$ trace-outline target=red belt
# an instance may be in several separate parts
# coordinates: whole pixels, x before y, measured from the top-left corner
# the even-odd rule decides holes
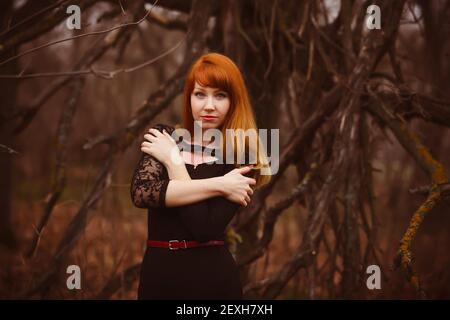
[[[153,240],[148,240],[147,242],[147,246],[152,247],[169,248],[170,250],[183,249],[197,247],[212,246],[219,245],[223,245],[226,243],[222,240],[213,240],[202,242],[197,241],[193,240],[192,241],[180,240],[159,241]]]

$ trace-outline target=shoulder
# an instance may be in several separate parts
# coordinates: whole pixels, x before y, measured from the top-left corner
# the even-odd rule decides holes
[[[170,134],[175,130],[175,127],[171,125],[159,123],[157,123],[149,128],[149,129],[152,128],[159,130],[161,133],[164,130]]]

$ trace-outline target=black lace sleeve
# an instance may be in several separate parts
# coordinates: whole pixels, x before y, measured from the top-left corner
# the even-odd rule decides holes
[[[170,180],[166,169],[162,163],[154,157],[143,152],[141,158],[134,172],[132,179],[130,191],[132,200],[134,205],[139,208],[160,207],[165,207],[165,198],[168,184]],[[160,131],[165,129],[170,135],[174,129],[173,127],[160,124],[152,126]]]

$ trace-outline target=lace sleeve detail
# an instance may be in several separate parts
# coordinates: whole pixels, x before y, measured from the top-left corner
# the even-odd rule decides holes
[[[168,177],[167,171],[163,164],[154,157],[143,152],[141,158],[134,172],[132,179],[130,191],[132,201],[135,206],[140,208],[159,207],[165,207],[165,199],[167,187],[170,180]],[[152,127],[162,131],[164,128],[170,135],[175,128],[164,125],[158,124]]]

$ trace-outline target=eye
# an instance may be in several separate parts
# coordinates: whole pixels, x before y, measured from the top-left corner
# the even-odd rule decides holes
[[[198,91],[194,93],[195,96],[200,98],[205,96],[204,95],[202,92]]]
[[[222,99],[227,97],[227,94],[223,93],[220,93],[216,95],[218,96],[216,97],[220,97],[218,98]]]

